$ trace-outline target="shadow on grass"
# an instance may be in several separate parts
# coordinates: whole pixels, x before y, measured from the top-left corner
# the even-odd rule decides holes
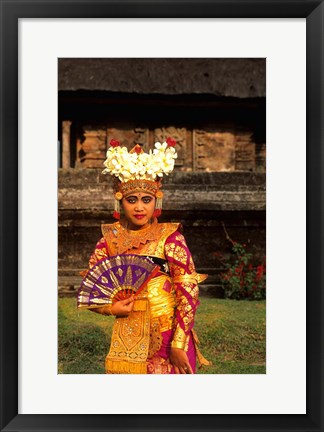
[[[58,374],[105,374],[104,361],[107,354],[110,342],[104,331],[99,327],[94,324],[72,321],[66,317],[61,307],[59,307],[58,314]]]

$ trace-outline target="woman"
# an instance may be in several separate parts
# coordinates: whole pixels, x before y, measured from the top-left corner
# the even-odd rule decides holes
[[[176,142],[169,138],[164,144],[156,143],[154,151],[146,154],[138,144],[129,153],[125,147],[120,147],[118,141],[112,140],[106,157],[104,173],[109,173],[114,177],[115,205],[114,217],[120,220],[120,203],[125,216],[120,221],[102,226],[103,237],[98,242],[88,264],[90,269],[101,260],[109,257],[124,254],[134,254],[144,256],[160,266],[158,274],[152,278],[143,292],[138,296],[100,307],[91,310],[104,315],[113,315],[117,317],[114,324],[110,349],[105,361],[106,373],[193,374],[196,370],[196,356],[200,364],[210,364],[203,357],[197,347],[197,338],[193,329],[195,312],[199,304],[198,295],[198,283],[208,276],[196,274],[192,258],[178,223],[158,223],[157,218],[161,213],[162,202],[161,179],[163,175],[171,172],[174,167],[174,160],[177,156],[174,147]],[[78,306],[82,307],[82,292],[79,292]]]

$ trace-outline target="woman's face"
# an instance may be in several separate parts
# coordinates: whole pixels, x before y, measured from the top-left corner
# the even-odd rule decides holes
[[[146,193],[138,192],[139,193],[134,193],[122,199],[122,204],[126,218],[129,223],[129,228],[134,230],[139,229],[143,229],[149,224],[154,212],[155,206],[155,197]]]

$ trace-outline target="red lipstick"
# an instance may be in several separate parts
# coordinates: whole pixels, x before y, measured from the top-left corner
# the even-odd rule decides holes
[[[140,219],[144,218],[146,216],[144,215],[135,215],[135,218]]]

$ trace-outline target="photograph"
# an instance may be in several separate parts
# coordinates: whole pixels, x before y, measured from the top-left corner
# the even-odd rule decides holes
[[[0,132],[0,267],[1,317],[0,432],[130,431],[324,432],[323,414],[323,238],[324,0],[186,1],[42,0],[38,2],[0,0]]]
[[[59,153],[58,188],[58,372],[64,374],[266,374],[266,58],[59,58],[58,63],[58,131]]]

